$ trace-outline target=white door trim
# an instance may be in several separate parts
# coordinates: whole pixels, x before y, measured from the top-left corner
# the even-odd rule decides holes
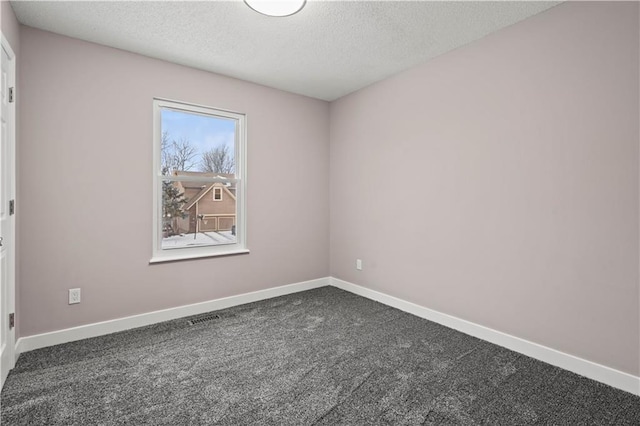
[[[2,315],[7,315],[7,320],[9,313],[15,313],[15,215],[9,215],[8,221],[9,225],[8,229],[2,231],[6,248],[8,269],[6,272],[7,299],[6,303],[2,302],[6,308],[6,313],[3,309]],[[15,186],[16,177],[15,170],[15,157],[16,145],[15,141],[16,129],[16,101],[14,100],[9,107],[10,112],[8,120],[9,128],[7,133],[8,139],[8,145],[6,155],[8,155],[8,162],[11,175],[10,181],[11,183],[8,189],[7,200],[14,199],[16,191]],[[17,355],[15,349],[15,327],[8,331],[6,347],[2,354],[2,358],[0,361],[0,390],[3,385],[10,369],[14,368]],[[7,53],[10,59],[9,72],[10,80],[7,84],[8,87],[15,87],[16,75],[16,55],[4,34],[0,33],[1,37],[1,46]],[[1,167],[0,169],[4,174],[4,170]]]

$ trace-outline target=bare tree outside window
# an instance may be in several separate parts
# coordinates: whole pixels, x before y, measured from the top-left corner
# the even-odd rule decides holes
[[[220,145],[202,153],[200,165],[200,170],[204,172],[210,172],[228,174],[234,173],[234,166],[235,164],[234,159],[227,145]]]
[[[197,149],[190,142],[188,138],[183,137],[179,140],[171,139],[168,131],[163,131],[161,137],[161,173],[166,176],[178,171],[188,170],[194,166],[193,160],[197,155]],[[162,181],[163,202],[162,207],[163,229],[163,235],[168,236],[177,234],[177,219],[187,217],[182,208],[188,201],[183,191],[180,191],[176,185],[170,181]]]
[[[163,131],[161,137],[161,171],[162,175],[169,175],[171,171],[172,158],[172,154],[170,151],[170,145],[171,143],[169,138],[169,134],[167,131]]]
[[[197,158],[198,150],[193,146],[188,138],[183,137],[178,140],[172,139],[167,131],[162,131],[161,147],[162,175],[168,175],[175,171],[187,171],[193,169],[196,165],[195,159]]]

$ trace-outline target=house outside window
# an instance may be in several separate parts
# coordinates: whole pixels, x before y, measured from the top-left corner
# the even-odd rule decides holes
[[[245,204],[246,182],[246,119],[244,114],[199,105],[154,98],[154,177],[153,248],[152,263],[166,261],[242,253],[248,253],[246,245],[246,219]]]

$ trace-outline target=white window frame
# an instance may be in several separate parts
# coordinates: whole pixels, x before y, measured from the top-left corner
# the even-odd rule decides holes
[[[153,98],[153,230],[151,263],[210,257],[249,253],[247,246],[246,195],[247,189],[246,174],[246,142],[247,138],[246,125],[246,114],[195,104],[159,98]],[[232,244],[166,249],[161,249],[162,237],[162,181],[167,178],[161,174],[161,111],[164,107],[183,112],[207,115],[236,120],[235,145],[234,149],[235,165],[236,200],[236,243]],[[175,177],[171,180],[183,180],[194,181],[193,177]],[[215,178],[201,178],[205,182],[215,181]]]
[[[223,188],[221,187],[213,187],[213,201],[223,201]],[[216,193],[220,193],[220,197],[218,198],[216,198]]]

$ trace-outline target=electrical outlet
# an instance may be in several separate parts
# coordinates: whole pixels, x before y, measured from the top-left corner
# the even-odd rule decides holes
[[[77,304],[81,302],[81,290],[80,288],[77,288],[73,289],[69,289],[68,302],[68,304]]]
[[[356,259],[356,269],[358,270],[362,270],[362,260],[360,259]]]

